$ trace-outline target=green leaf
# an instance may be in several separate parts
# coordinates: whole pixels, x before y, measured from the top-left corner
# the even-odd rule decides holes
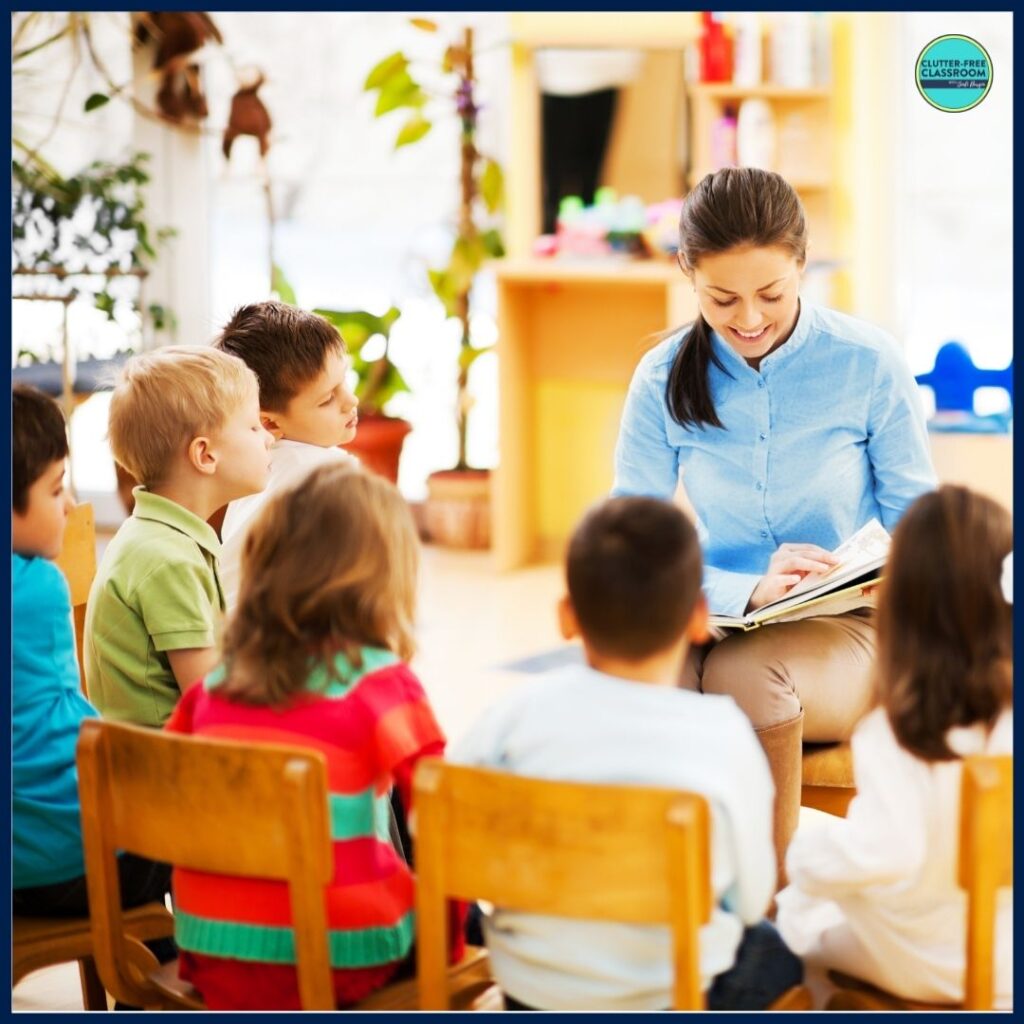
[[[272,269],[272,291],[276,293],[280,301],[286,304],[294,306],[297,305],[296,295],[292,287],[279,266],[274,265]]]
[[[414,143],[423,138],[430,130],[433,124],[417,113],[405,124],[399,132],[395,144],[395,149]]]
[[[391,78],[381,87],[374,113],[378,117],[400,107],[420,108],[426,103],[426,96],[418,84],[409,76],[408,72],[403,70]]]
[[[473,278],[483,263],[486,255],[481,237],[477,234],[468,238],[460,237],[455,240],[449,264],[448,271],[453,280],[455,291],[460,293],[468,290],[472,283]]]
[[[105,105],[110,101],[110,97],[101,93],[92,93],[86,100],[84,104],[84,111],[88,113]]]
[[[470,346],[465,346],[461,349],[458,360],[458,365],[461,370],[467,371],[479,357],[489,352],[494,350],[495,346],[491,345],[480,348],[474,348]]]
[[[503,173],[499,164],[492,159],[488,158],[485,163],[484,169],[480,177],[480,194],[489,212],[494,213],[501,207],[504,197],[504,190]]]
[[[358,373],[357,358],[365,343],[372,337],[378,334],[388,338],[393,325],[402,314],[397,307],[391,306],[381,317],[365,311],[343,311],[318,308],[312,311],[325,318],[337,328],[345,341],[346,349],[354,357],[353,362]]]
[[[503,240],[498,229],[490,229],[480,234],[481,242],[486,253],[489,257],[496,258],[502,258],[505,254],[505,250]]]
[[[382,59],[369,73],[363,87],[364,91],[369,91],[373,89],[382,87],[393,76],[406,69],[409,62],[402,52],[396,52]]]
[[[444,306],[447,317],[454,317],[458,315],[458,295],[453,278],[447,271],[428,270],[428,277],[433,290]]]
[[[410,23],[415,27],[426,32],[435,32],[439,29],[437,23],[431,20],[417,17],[409,18]]]
[[[114,320],[115,310],[115,300],[108,292],[104,290],[95,295],[94,302],[95,308],[105,313],[110,320]]]

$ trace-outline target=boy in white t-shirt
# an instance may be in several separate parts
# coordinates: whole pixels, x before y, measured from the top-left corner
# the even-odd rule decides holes
[[[240,557],[248,526],[270,495],[323,462],[354,458],[337,447],[355,439],[358,401],[345,382],[349,367],[343,340],[336,328],[321,316],[279,302],[268,301],[239,307],[213,344],[217,348],[240,358],[257,374],[262,425],[274,436],[269,482],[264,490],[229,504],[221,530],[222,548],[219,569],[228,612],[237,602]]]
[[[677,689],[678,671],[690,643],[706,637],[707,610],[701,591],[701,555],[695,530],[675,505],[653,499],[626,497],[607,500],[585,516],[570,542],[567,566],[568,594],[558,606],[563,636],[582,638],[585,663],[553,672],[498,701],[447,755],[454,762],[498,768],[529,777],[676,788],[705,794],[712,808],[712,880],[717,904],[700,937],[701,968],[709,1009],[763,1009],[802,978],[802,967],[764,917],[776,880],[772,835],[773,786],[766,759],[747,718],[731,698]],[[668,927],[587,922],[495,908],[482,922],[492,965],[510,1009],[591,1010],[652,1010],[669,1008],[672,996],[672,950]]]

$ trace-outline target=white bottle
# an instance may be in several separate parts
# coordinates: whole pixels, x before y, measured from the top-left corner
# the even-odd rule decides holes
[[[753,167],[774,171],[776,158],[776,134],[775,121],[771,106],[764,99],[751,98],[743,101],[739,108],[737,119],[737,154],[739,166]]]
[[[831,85],[832,75],[832,40],[831,29],[827,14],[823,12],[814,12],[813,19],[813,29],[814,85],[821,87],[827,87]]]
[[[750,87],[762,84],[763,72],[762,63],[762,39],[760,17],[757,12],[742,12],[734,15],[732,19],[735,34],[734,53],[734,68],[733,83],[739,86]]]
[[[812,37],[810,18],[808,12],[785,12],[774,15],[771,37],[771,71],[773,83],[781,88],[804,89],[813,87]]]

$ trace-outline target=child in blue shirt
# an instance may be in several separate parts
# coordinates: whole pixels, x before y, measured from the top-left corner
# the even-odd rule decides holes
[[[88,915],[75,752],[81,721],[98,714],[80,690],[68,585],[61,571],[50,561],[59,555],[72,500],[63,483],[68,447],[64,417],[57,403],[34,387],[14,385],[12,397],[12,818],[13,913],[32,916],[83,916]],[[125,853],[119,859],[122,899],[127,907],[162,899],[169,890],[169,868]],[[150,947],[164,961],[176,955],[172,942],[157,939]]]

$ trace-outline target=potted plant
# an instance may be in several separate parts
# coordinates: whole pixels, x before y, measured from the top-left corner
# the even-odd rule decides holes
[[[461,326],[455,417],[459,451],[455,467],[430,474],[424,520],[431,538],[453,547],[488,547],[490,540],[490,472],[470,466],[467,457],[467,432],[469,415],[473,402],[469,387],[469,373],[474,362],[491,347],[475,345],[470,326],[471,289],[477,272],[488,258],[504,255],[502,239],[494,221],[503,203],[503,176],[498,162],[482,154],[477,147],[478,114],[473,29],[465,28],[460,40],[444,48],[439,67],[451,83],[443,110],[456,115],[460,124],[459,209],[455,236],[447,265],[428,270],[430,284],[448,316],[457,319]],[[384,58],[370,71],[363,88],[378,95],[374,116],[383,116],[402,108],[409,113],[396,138],[395,149],[415,143],[430,131],[433,123],[427,116],[428,94],[411,76],[409,59],[400,51]],[[412,25],[425,32],[438,33],[438,25],[424,18],[412,18]]]
[[[388,355],[391,328],[401,315],[399,309],[393,306],[380,316],[364,311],[343,311],[319,308],[314,310],[337,327],[345,341],[358,381],[355,393],[359,400],[359,427],[355,439],[344,447],[354,454],[368,467],[397,483],[400,456],[405,439],[413,425],[404,419],[387,415],[383,409],[395,395],[410,390],[403,377]],[[367,358],[365,354],[369,342],[379,336],[384,340],[384,351],[375,358]]]

